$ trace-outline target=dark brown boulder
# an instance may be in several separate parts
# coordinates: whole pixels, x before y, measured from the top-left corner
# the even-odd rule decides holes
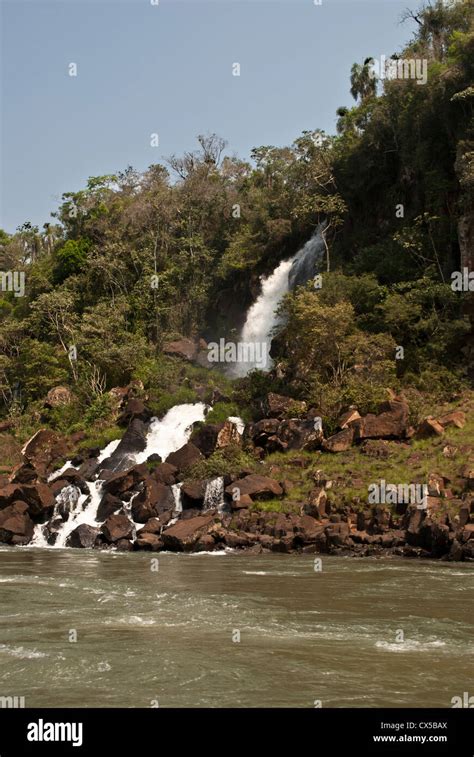
[[[38,478],[38,472],[31,463],[27,462],[20,464],[14,468],[9,478],[9,482],[11,483],[30,484],[35,482]]]
[[[277,437],[287,450],[298,450],[313,451],[321,448],[323,438],[323,433],[318,426],[314,419],[307,420],[289,419],[281,422],[278,428]]]
[[[166,511],[173,510],[175,506],[174,497],[171,488],[158,482],[153,477],[148,477],[144,482],[142,489],[133,499],[132,504],[132,513],[134,521],[140,523],[146,523],[150,518],[159,516]]]
[[[303,505],[302,510],[302,515],[311,517],[314,519],[319,519],[327,517],[327,496],[324,487],[315,487],[311,492],[309,496],[308,502]]]
[[[356,440],[360,441],[364,439],[397,439],[404,438],[407,432],[408,416],[408,406],[402,402],[391,401],[382,404],[381,409],[385,408],[385,411],[377,415],[369,414],[350,424],[354,431]]]
[[[215,450],[219,433],[225,424],[221,423],[219,424],[205,424],[192,434],[191,441],[200,451],[205,457],[209,457]]]
[[[164,548],[164,544],[162,540],[158,535],[154,533],[148,532],[143,533],[142,529],[135,542],[135,548],[141,550],[152,551],[156,552],[161,550]]]
[[[247,494],[254,499],[269,499],[275,497],[283,496],[283,490],[279,483],[273,479],[256,474],[251,474],[237,480],[226,487],[225,491],[231,498],[236,488],[240,493],[240,497]]]
[[[6,507],[11,504],[16,500],[23,500],[23,494],[22,485],[18,484],[7,484],[0,488],[0,510]]]
[[[151,411],[146,406],[142,399],[135,398],[130,398],[127,402],[123,411],[116,422],[122,426],[128,426],[133,419],[138,419],[144,422],[147,422],[151,419],[152,415]]]
[[[66,541],[66,546],[74,548],[93,548],[99,533],[99,528],[86,524],[79,524],[69,535]]]
[[[165,548],[175,551],[191,551],[202,535],[207,532],[214,519],[214,515],[201,515],[186,519],[181,519],[175,524],[162,532],[162,538]]]
[[[114,513],[122,507],[122,502],[120,498],[114,495],[109,492],[105,492],[99,504],[97,511],[96,517],[96,521],[101,522],[105,521],[108,517]]]
[[[185,480],[181,487],[181,495],[183,507],[202,507],[204,500],[207,484],[207,480]]]
[[[444,428],[438,421],[430,417],[423,420],[416,430],[416,438],[422,439],[439,436],[442,436],[444,432]]]
[[[200,451],[192,442],[188,442],[179,449],[166,457],[166,462],[175,466],[180,473],[192,465],[204,458]]]
[[[165,342],[162,349],[164,354],[181,358],[189,361],[193,361],[197,358],[198,352],[198,345],[190,339],[184,338],[176,341]]]
[[[122,552],[127,552],[132,551],[134,547],[132,541],[129,539],[123,538],[116,541],[115,544],[117,551]]]
[[[133,536],[133,531],[134,529],[133,524],[125,514],[112,514],[101,527],[101,532],[109,543],[113,543],[123,539],[131,539]]]
[[[137,533],[137,538],[145,533],[160,534],[161,530],[171,517],[166,518],[172,514],[166,513],[159,517],[154,517],[149,519],[145,524]]]
[[[176,483],[176,479],[177,467],[165,462],[160,464],[154,469],[152,474],[155,479],[160,483],[167,485],[172,485]]]
[[[16,501],[0,511],[0,542],[6,543],[23,544],[28,544],[33,535],[34,525],[28,513],[28,505],[20,501]]]
[[[109,457],[101,463],[100,468],[116,472],[126,470],[132,466],[135,459],[136,454],[143,451],[146,447],[147,426],[143,421],[138,418],[133,418],[119,444]]]
[[[35,469],[40,477],[45,478],[50,470],[52,463],[57,459],[67,457],[68,449],[67,441],[51,430],[45,429],[40,429],[24,446],[22,450],[23,459]]]
[[[80,489],[81,493],[88,494],[89,490],[87,484],[85,480],[79,471],[74,468],[70,467],[63,471],[60,475],[61,480],[65,481],[69,484],[73,485]]]
[[[107,479],[103,485],[104,490],[116,496],[121,497],[126,493],[133,489],[149,475],[147,465],[143,463],[132,467],[125,471],[114,474],[107,478]]]
[[[322,448],[326,451],[334,453],[338,453],[347,451],[351,447],[354,436],[354,430],[350,427],[342,430],[322,442]]]
[[[270,418],[275,418],[282,419],[286,417],[298,416],[305,412],[307,408],[306,403],[302,401],[295,400],[289,397],[271,392],[267,395],[267,403],[266,403],[268,411],[267,413]]]
[[[51,490],[45,483],[37,483],[29,485],[10,484],[0,490],[0,509],[16,500],[20,500],[28,505],[28,511],[31,516],[41,521],[54,511],[55,499]]]

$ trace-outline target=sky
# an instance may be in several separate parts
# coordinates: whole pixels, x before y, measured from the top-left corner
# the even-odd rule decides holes
[[[130,165],[141,171],[173,154],[195,149],[197,134],[215,132],[228,141],[227,153],[248,159],[253,146],[290,144],[304,130],[319,128],[334,134],[337,107],[352,104],[348,83],[352,64],[370,56],[378,57],[399,51],[414,33],[413,22],[400,24],[400,17],[410,0],[322,0],[320,5],[311,0],[158,0],[114,0],[1,0],[0,227],[11,233],[27,219],[41,228],[60,203],[63,192],[80,190],[90,177],[116,172]],[[240,63],[240,76],[233,76],[233,64]],[[158,146],[151,146],[151,134],[158,134]]]

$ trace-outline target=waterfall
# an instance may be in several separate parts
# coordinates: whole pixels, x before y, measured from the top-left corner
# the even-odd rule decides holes
[[[100,525],[96,518],[98,509],[103,493],[102,488],[103,482],[100,478],[100,463],[109,457],[118,445],[120,440],[114,440],[103,449],[98,458],[98,478],[87,482],[88,494],[82,494],[76,486],[70,485],[64,487],[56,497],[56,502],[53,514],[47,524],[36,524],[31,546],[48,547],[48,536],[57,533],[53,546],[57,548],[64,547],[71,532],[81,524],[86,524],[96,527]],[[135,456],[136,463],[145,462],[149,456],[155,453],[159,454],[163,460],[172,452],[176,451],[188,441],[192,431],[193,423],[204,420],[206,409],[204,403],[177,405],[170,409],[162,420],[153,419],[148,432],[146,448]],[[182,508],[180,502],[180,484],[172,486],[176,504],[175,512],[179,514]],[[76,467],[67,462],[63,467],[49,476],[49,481],[59,479],[62,472],[69,468]],[[126,512],[130,513],[131,502],[123,503]]]
[[[177,405],[171,408],[161,420],[152,419],[147,437],[147,444],[146,449],[136,455],[136,463],[144,463],[151,454],[159,454],[163,461],[171,453],[181,448],[189,440],[193,423],[204,420],[206,407],[203,403]]]
[[[218,477],[207,482],[205,493],[203,507],[203,511],[215,509],[220,513],[222,513],[225,504],[224,491],[224,477]]]
[[[274,330],[279,325],[279,318],[276,313],[276,309],[286,293],[296,286],[304,283],[316,274],[323,255],[324,247],[322,236],[322,228],[320,224],[313,236],[305,244],[291,259],[280,262],[271,275],[261,279],[261,293],[253,305],[249,308],[239,341],[248,348],[246,353],[250,353],[249,346],[253,346],[254,359],[258,353],[258,359],[237,361],[232,367],[229,373],[235,377],[241,377],[246,375],[254,369],[269,370],[273,364],[269,354]]]

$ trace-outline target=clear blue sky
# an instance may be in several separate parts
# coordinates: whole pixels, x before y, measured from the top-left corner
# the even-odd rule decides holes
[[[411,36],[414,25],[398,23],[409,0],[323,0],[319,7],[309,0],[162,0],[154,7],[149,0],[2,0],[2,116],[0,226],[10,232],[27,219],[42,226],[59,203],[62,192],[80,190],[89,176],[116,172],[130,164],[141,170],[169,155],[194,148],[196,134],[214,131],[229,141],[228,151],[248,159],[250,148],[265,144],[288,145],[305,129],[321,128],[333,134],[337,106],[350,105],[349,74],[352,62],[397,52]],[[159,133],[160,147],[150,147],[150,133]],[[78,77],[68,76],[68,64],[77,63]],[[241,77],[232,76],[232,63],[241,63]]]

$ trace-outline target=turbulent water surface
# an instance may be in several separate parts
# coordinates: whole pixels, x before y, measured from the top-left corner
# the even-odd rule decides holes
[[[26,706],[146,707],[153,706],[269,707],[282,706],[311,707],[320,699],[323,707],[362,706],[451,707],[451,698],[469,690],[472,654],[474,650],[472,616],[474,573],[471,565],[425,562],[323,557],[321,573],[314,570],[314,557],[297,555],[254,556],[231,553],[193,555],[104,553],[58,549],[0,549],[0,602],[2,607],[0,642],[0,696],[26,696]],[[77,631],[77,642],[68,641]]]

